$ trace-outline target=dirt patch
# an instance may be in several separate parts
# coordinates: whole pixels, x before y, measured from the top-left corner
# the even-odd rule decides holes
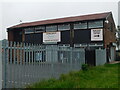
[[[120,61],[111,61],[113,62],[109,62],[109,64],[113,64],[120,63]]]

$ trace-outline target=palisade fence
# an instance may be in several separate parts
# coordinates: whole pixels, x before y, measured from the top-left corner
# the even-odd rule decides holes
[[[2,52],[0,58],[2,57],[2,65],[1,64],[0,66],[2,66],[2,88],[25,88],[25,86],[29,85],[42,80],[45,79],[54,78],[58,78],[61,74],[70,72],[71,71],[80,70],[82,64],[85,64],[85,50],[81,48],[77,48],[66,46],[48,45],[35,45],[26,43],[22,43],[10,42],[6,40],[2,40],[4,41],[0,41],[0,45],[3,47],[0,47]],[[1,81],[0,83],[1,85]]]

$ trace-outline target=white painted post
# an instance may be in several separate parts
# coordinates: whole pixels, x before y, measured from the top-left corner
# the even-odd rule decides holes
[[[0,90],[2,90],[2,41],[0,41]]]

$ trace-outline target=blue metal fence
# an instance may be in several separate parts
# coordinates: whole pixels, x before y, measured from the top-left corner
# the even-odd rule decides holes
[[[3,40],[2,43],[2,82],[2,88],[23,88],[28,85],[42,80],[45,79],[53,78],[58,78],[61,74],[66,73],[67,73],[70,71],[76,70],[80,70],[82,64],[85,64],[85,50],[82,48],[77,48],[66,46],[48,45],[37,45],[22,43],[10,42],[6,40]]]
[[[71,47],[68,45],[38,45],[40,44],[35,45],[27,43],[10,42],[6,40],[2,40],[1,42],[0,40],[0,88],[25,88],[26,86],[42,80],[44,79],[55,78],[59,78],[60,75],[63,74],[67,73],[71,71],[80,70],[83,63],[84,65],[85,63],[85,49],[83,48],[76,47]],[[106,49],[96,49],[95,52],[95,59],[96,65],[102,65],[106,63]]]

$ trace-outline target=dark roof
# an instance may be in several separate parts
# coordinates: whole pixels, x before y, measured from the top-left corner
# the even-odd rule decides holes
[[[39,21],[26,23],[22,23],[11,27],[9,28],[15,28],[26,27],[31,26],[44,25],[49,24],[62,23],[71,22],[80,21],[89,20],[102,19],[106,18],[111,12],[104,12],[106,13],[101,13],[93,14],[78,16],[70,17],[62,18],[54,19]]]

